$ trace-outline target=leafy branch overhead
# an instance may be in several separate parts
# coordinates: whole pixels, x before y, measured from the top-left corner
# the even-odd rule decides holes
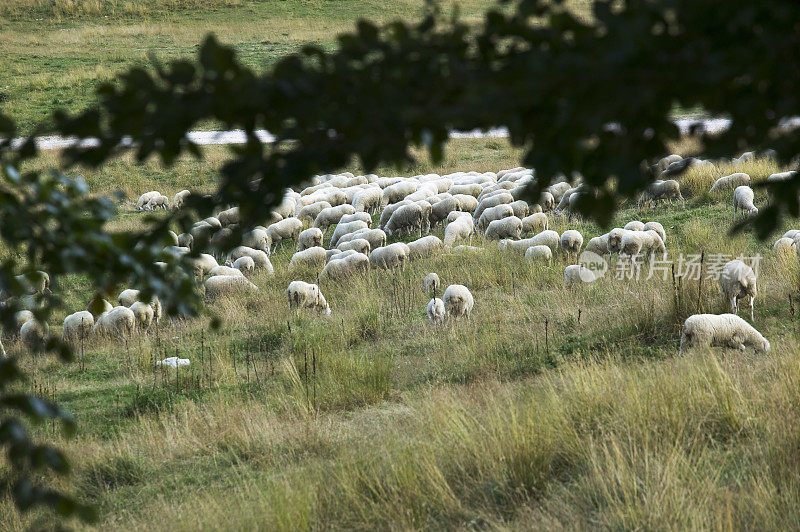
[[[579,172],[598,192],[597,201],[583,203],[583,212],[608,223],[618,196],[631,196],[643,189],[651,178],[640,171],[640,162],[662,156],[679,133],[670,116],[673,108],[700,108],[713,115],[730,117],[733,126],[722,134],[702,137],[704,153],[710,157],[728,157],[744,150],[773,148],[784,163],[800,152],[798,132],[779,127],[782,118],[798,115],[799,80],[792,68],[800,53],[800,6],[794,1],[629,0],[621,2],[595,0],[591,20],[580,19],[559,1],[523,0],[490,11],[476,29],[433,12],[416,24],[397,22],[381,28],[362,20],[354,33],[341,36],[333,52],[310,46],[281,60],[271,71],[259,76],[238,61],[234,50],[207,37],[196,61],[177,61],[148,70],[135,67],[99,89],[99,105],[74,117],[58,113],[55,120],[62,134],[101,138],[100,147],[71,149],[65,154],[69,161],[98,165],[114,154],[126,138],[135,141],[139,160],[156,154],[169,164],[182,152],[201,153],[185,136],[186,132],[209,120],[247,131],[249,143],[233,150],[231,160],[222,167],[218,201],[240,204],[243,214],[253,220],[278,201],[284,187],[302,182],[312,175],[341,169],[357,156],[369,171],[381,163],[399,163],[409,159],[411,145],[426,145],[434,157],[440,157],[449,131],[506,126],[513,143],[524,148],[523,164],[537,169],[539,189],[559,173]],[[759,220],[763,226],[789,205],[778,201]],[[264,128],[276,136],[274,145],[262,145],[254,131]],[[254,194],[251,181],[261,179]]]

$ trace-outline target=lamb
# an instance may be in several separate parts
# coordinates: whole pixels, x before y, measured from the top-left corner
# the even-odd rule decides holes
[[[422,234],[423,222],[423,209],[419,204],[412,203],[412,204],[401,206],[393,213],[383,230],[390,236],[397,231],[404,230],[409,234],[416,229],[421,237]]]
[[[311,284],[301,281],[292,281],[287,288],[286,293],[287,299],[290,308],[301,309],[311,309],[320,313],[324,312],[328,315],[331,315],[331,309],[317,284]]]
[[[122,291],[118,297],[118,301],[120,306],[130,307],[133,303],[139,300],[140,291],[135,289],[127,289]]]
[[[286,218],[267,227],[267,235],[270,242],[274,245],[276,250],[279,243],[283,240],[289,240],[296,241],[303,228],[302,222],[297,217],[289,217],[291,218]]]
[[[167,197],[163,195],[159,195],[154,197],[153,197],[143,206],[141,210],[150,211],[156,210],[158,207],[165,210],[169,209],[169,202]]]
[[[713,346],[727,347],[744,351],[746,347],[752,347],[756,353],[769,353],[771,344],[753,327],[743,319],[734,314],[696,314],[687,318],[682,329],[680,347],[680,353],[684,354],[691,348],[698,347],[705,348]]]
[[[522,218],[522,233],[534,233],[538,231],[543,231],[548,229],[549,223],[547,215],[541,212],[530,215],[526,217]]]
[[[364,254],[360,253],[354,253],[342,259],[335,259],[328,262],[323,269],[319,276],[319,281],[329,279],[333,281],[337,281],[359,274],[367,274],[370,267],[370,258]]]
[[[651,230],[655,231],[659,236],[664,244],[666,244],[666,235],[663,226],[658,222],[651,221],[644,224],[642,231],[646,231]]]
[[[464,317],[469,318],[474,305],[474,298],[466,286],[458,284],[454,284],[447,287],[443,296],[443,301],[446,313],[453,319],[458,319]]]
[[[372,267],[382,269],[404,268],[405,264],[408,259],[409,250],[407,245],[398,242],[372,250],[369,256],[369,260]]]
[[[532,264],[536,262],[546,262],[549,266],[552,261],[552,252],[551,248],[545,245],[532,245],[525,252],[524,259],[527,263]]]
[[[297,218],[304,222],[314,223],[318,215],[324,210],[332,207],[330,203],[326,201],[318,201],[316,202],[302,207],[296,214]]]
[[[504,219],[515,215],[514,211],[510,204],[503,204],[488,208],[480,215],[477,221],[477,228],[482,231],[484,231],[492,221]]]
[[[640,198],[638,205],[640,207],[644,204],[661,201],[671,201],[674,199],[680,200],[683,205],[685,203],[680,191],[680,186],[677,181],[671,179],[667,180],[657,180],[650,184]]]
[[[711,193],[725,191],[733,189],[741,185],[750,185],[751,179],[749,175],[741,172],[737,172],[726,176],[721,177],[715,181],[710,190]]]
[[[738,314],[738,300],[747,296],[750,298],[751,321],[754,321],[754,300],[756,296],[756,276],[754,272],[750,267],[740,260],[732,260],[725,264],[722,270],[720,281],[723,293],[730,302],[733,314]]]
[[[579,253],[583,243],[583,238],[579,231],[573,230],[567,230],[560,236],[560,244],[562,249],[567,256],[568,261],[572,254],[574,254],[577,263]]]
[[[311,228],[304,230],[299,234],[298,238],[297,253],[313,247],[321,247],[323,242],[323,233],[319,228],[311,227]]]
[[[189,190],[182,190],[174,195],[172,207],[174,209],[179,209],[183,208],[184,204],[191,194]]]
[[[363,238],[356,238],[345,242],[341,242],[337,243],[337,248],[341,251],[354,250],[354,251],[368,255],[372,249],[369,241]]]
[[[62,331],[62,338],[64,342],[74,346],[87,339],[91,336],[95,320],[93,315],[87,311],[78,311],[68,316],[64,319]]]
[[[112,337],[119,339],[130,338],[135,330],[136,319],[134,313],[127,307],[121,306],[117,306],[99,316],[96,321],[93,330],[94,335]]]
[[[520,239],[522,227],[522,222],[517,216],[513,216],[490,222],[484,234],[484,239],[497,240],[505,238]]]
[[[567,288],[575,284],[587,283],[592,282],[596,279],[594,272],[588,268],[579,264],[570,265],[565,268],[564,275],[564,287]]]
[[[435,273],[428,273],[423,280],[423,287],[426,292],[427,293],[435,295],[438,291],[440,287],[440,281],[439,276]]]
[[[432,234],[408,243],[409,253],[409,259],[414,260],[420,258],[425,258],[430,257],[442,250],[443,246],[442,240]]]
[[[365,212],[373,214],[379,210],[383,197],[383,191],[379,188],[373,188],[362,189],[353,196],[352,205],[355,208],[356,212]]]
[[[254,262],[254,267],[260,269],[265,269],[270,276],[274,274],[274,269],[270,261],[269,256],[265,252],[244,246],[238,246],[231,251],[228,257],[228,262],[235,264],[235,261],[242,257],[250,257]]]
[[[347,214],[352,214],[356,212],[354,206],[347,204],[342,204],[323,209],[317,216],[314,221],[314,227],[320,228],[325,233],[330,226],[333,225],[338,224],[342,217]]]
[[[233,265],[234,268],[240,271],[243,275],[248,276],[252,275],[255,269],[255,262],[253,258],[249,256],[243,256],[234,260]]]
[[[209,299],[215,299],[221,296],[230,295],[241,292],[253,293],[258,291],[258,287],[242,276],[215,276],[207,279],[204,284],[206,291],[206,297]]]
[[[25,322],[20,329],[20,340],[30,351],[38,353],[44,350],[47,338],[48,326],[35,319],[32,319]]]
[[[337,224],[330,241],[330,247],[335,248],[340,238],[345,235],[363,229],[368,229],[368,224],[361,220],[355,220],[350,222]]]
[[[148,329],[154,320],[154,312],[151,306],[140,301],[136,301],[128,308],[133,312],[136,322],[137,327],[143,330]]]
[[[149,191],[149,192],[142,194],[137,201],[134,208],[138,211],[143,210],[143,207],[153,198],[160,196],[160,192],[156,191]]]
[[[626,255],[632,258],[639,256],[640,254],[657,253],[665,254],[666,250],[662,240],[656,232],[652,230],[646,231],[630,231],[624,234],[621,240],[620,251],[620,255]]]
[[[444,321],[445,313],[445,306],[443,300],[439,298],[434,298],[429,301],[427,308],[427,314],[430,322],[436,324],[440,324]]]
[[[297,252],[292,256],[288,265],[289,269],[293,269],[301,267],[323,267],[327,261],[327,257],[326,250],[320,246],[315,246]]]
[[[758,213],[758,209],[754,204],[754,191],[748,186],[743,185],[738,187],[734,191],[734,198],[733,202],[734,206],[734,217],[735,219],[739,210],[744,217],[746,210],[748,215],[753,215]]]

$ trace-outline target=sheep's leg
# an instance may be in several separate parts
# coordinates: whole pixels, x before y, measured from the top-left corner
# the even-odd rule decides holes
[[[738,307],[736,298],[735,296],[730,298],[731,307],[733,315],[738,313]]]
[[[754,322],[754,297],[752,296],[750,296],[750,304],[751,318],[751,322]]]

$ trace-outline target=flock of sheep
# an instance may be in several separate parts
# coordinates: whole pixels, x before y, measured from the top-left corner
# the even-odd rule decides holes
[[[327,281],[339,282],[353,276],[404,267],[407,262],[444,253],[478,251],[483,248],[471,245],[478,234],[484,244],[494,241],[500,250],[523,257],[526,262],[550,265],[554,254],[562,252],[568,264],[564,271],[564,287],[596,280],[593,272],[577,262],[582,249],[603,256],[619,255],[633,258],[666,253],[667,236],[661,223],[634,221],[589,240],[584,248],[583,234],[571,228],[560,235],[549,228],[551,216],[576,216],[576,205],[582,195],[595,193],[576,176],[571,183],[565,176],[546,188],[535,204],[523,200],[535,177],[535,171],[521,167],[497,172],[458,172],[446,175],[429,174],[407,178],[345,173],[315,177],[311,185],[301,190],[287,190],[281,203],[270,213],[266,225],[241,228],[238,206],[218,210],[217,215],[196,222],[188,233],[171,234],[173,242],[165,251],[178,256],[200,251],[198,257],[190,258],[195,278],[203,284],[207,300],[259,289],[248,278],[257,270],[275,274],[270,257],[277,247],[288,244],[296,248],[287,269],[317,271],[316,284],[295,280],[285,289],[289,307],[331,314],[331,309],[319,286]],[[757,282],[753,270],[740,261],[730,261],[723,270],[721,286],[734,314],[693,316],[686,320],[681,337],[681,350],[698,345],[750,346],[766,352],[770,344],[748,323],[737,316],[739,298],[749,298],[751,322]],[[159,322],[163,315],[158,301],[140,302],[138,289],[125,289],[119,296],[117,305],[96,298],[86,308],[66,317],[63,326],[63,339],[74,344],[98,335],[124,339]],[[426,308],[430,322],[439,324],[448,319],[469,318],[475,301],[467,286],[452,283],[439,298],[440,280],[433,272],[423,279],[423,287],[432,296]],[[642,195],[639,205],[662,201],[683,201],[678,181],[671,179],[690,168],[711,162],[671,155],[650,168],[660,177]],[[710,191],[733,191],[734,215],[757,213],[748,174],[737,173],[717,179]],[[47,326],[38,323],[29,311],[18,314],[18,333],[24,345],[33,350],[41,345]],[[155,190],[141,195],[134,207],[138,210],[169,209],[169,199]],[[222,244],[237,229],[244,229],[242,245],[223,255]],[[175,195],[171,207],[180,209],[191,192],[184,190]],[[797,248],[800,231],[779,241]],[[416,236],[411,242],[388,242],[389,237]],[[429,233],[444,224],[443,239]],[[787,179],[791,173],[770,175],[770,180]],[[375,215],[380,218],[375,228],[372,223]],[[207,248],[195,249],[202,241]]]

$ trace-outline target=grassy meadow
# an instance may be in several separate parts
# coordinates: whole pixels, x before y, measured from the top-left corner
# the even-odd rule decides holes
[[[763,255],[754,325],[771,341],[772,351],[764,356],[716,349],[677,356],[681,321],[699,310],[716,313],[729,310],[716,282],[665,279],[617,280],[611,271],[599,281],[573,289],[563,288],[564,257],[557,254],[551,267],[530,265],[489,245],[479,253],[451,253],[411,262],[404,270],[320,285],[333,310],[329,318],[289,311],[283,291],[291,280],[315,281],[318,271],[286,271],[292,248],[285,244],[272,258],[275,276],[254,275],[259,294],[209,305],[223,323],[213,331],[209,317],[167,321],[126,343],[93,340],[85,346],[82,362],[68,365],[27,355],[15,339],[4,340],[7,351],[20,354],[35,390],[51,395],[77,415],[80,434],[71,440],[55,439],[70,455],[76,471],[61,486],[100,508],[99,528],[170,530],[273,528],[277,529],[608,528],[619,529],[730,528],[796,528],[800,490],[800,350],[796,347],[800,325],[788,300],[797,296],[798,261],[794,255],[780,258],[748,232],[728,235],[733,216],[729,193],[708,195],[712,182],[734,168],[723,164],[710,173],[691,173],[681,179],[688,202],[639,210],[633,201],[623,204],[613,224],[620,227],[629,220],[660,221],[666,229],[669,255],[688,253]],[[209,147],[205,161],[183,160],[169,170],[122,161],[84,176],[95,193],[128,192],[112,230],[136,228],[145,215],[131,210],[136,195],[153,187],[170,196],[182,188],[211,189],[226,147]],[[451,141],[442,164],[432,165],[421,153],[416,164],[379,170],[382,176],[516,167],[519,153],[500,139]],[[474,293],[475,305],[471,320],[437,327],[428,324],[421,278],[436,271],[444,284],[463,283]],[[19,515],[8,500],[0,502],[0,529],[38,528],[51,522],[47,513]],[[88,278],[55,279],[53,289],[68,294],[69,312],[85,308],[92,291]],[[606,231],[593,223],[550,215],[551,230],[577,229],[588,239]],[[739,166],[757,181],[778,170],[767,160]],[[154,366],[154,361],[175,355],[192,361],[178,372]],[[53,426],[36,427],[37,435],[53,437]]]

